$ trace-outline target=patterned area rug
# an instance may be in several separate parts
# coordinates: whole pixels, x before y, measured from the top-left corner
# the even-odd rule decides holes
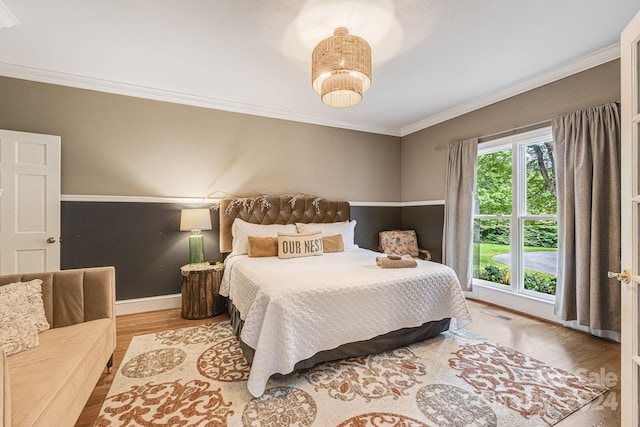
[[[377,426],[528,426],[553,425],[607,390],[603,386],[584,381],[579,377],[464,331],[446,332],[431,340],[375,355],[327,363],[269,381],[265,395],[254,399],[246,389],[249,368],[227,321],[206,326],[198,326],[134,337],[115,378],[95,426],[324,426],[354,427]]]

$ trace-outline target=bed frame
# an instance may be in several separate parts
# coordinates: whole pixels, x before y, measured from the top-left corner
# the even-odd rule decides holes
[[[258,196],[239,199],[222,199],[220,205],[220,246],[222,254],[232,252],[232,240],[231,227],[236,217],[248,222],[262,224],[327,223],[350,220],[350,204],[344,201],[330,201],[311,196],[293,198],[287,196],[275,197]],[[295,370],[309,368],[322,362],[379,353],[433,337],[449,329],[450,319],[446,318],[438,321],[428,322],[416,328],[406,328],[390,332],[365,341],[344,344],[334,349],[320,352],[309,358],[295,364]],[[240,346],[247,361],[252,364],[254,350],[239,338],[244,322],[232,301],[228,301],[228,309],[235,334],[240,342]]]

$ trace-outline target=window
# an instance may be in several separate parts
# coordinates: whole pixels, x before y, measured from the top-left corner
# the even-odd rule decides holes
[[[549,300],[554,300],[556,281],[557,241],[557,209],[552,137],[550,127],[480,144],[478,152],[478,169],[476,183],[477,188],[474,221],[473,265],[474,282],[521,294]]]

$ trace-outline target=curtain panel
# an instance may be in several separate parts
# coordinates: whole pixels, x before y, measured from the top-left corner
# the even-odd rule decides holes
[[[610,103],[552,119],[558,199],[558,266],[555,314],[564,321],[576,321],[580,325],[590,328],[594,334],[600,335],[602,331],[620,331],[620,286],[615,280],[607,277],[607,271],[620,271],[621,232],[620,183],[620,115],[618,103]]]
[[[443,263],[455,270],[463,291],[471,291],[472,271],[473,212],[477,165],[478,138],[448,144],[448,160],[446,180],[445,209],[443,240]]]

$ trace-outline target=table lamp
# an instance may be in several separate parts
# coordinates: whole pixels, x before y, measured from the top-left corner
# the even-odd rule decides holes
[[[202,208],[200,209],[182,209],[181,214],[180,231],[190,231],[191,233],[189,237],[189,264],[204,264],[204,237],[201,231],[204,230],[212,230],[210,212],[208,208]]]

